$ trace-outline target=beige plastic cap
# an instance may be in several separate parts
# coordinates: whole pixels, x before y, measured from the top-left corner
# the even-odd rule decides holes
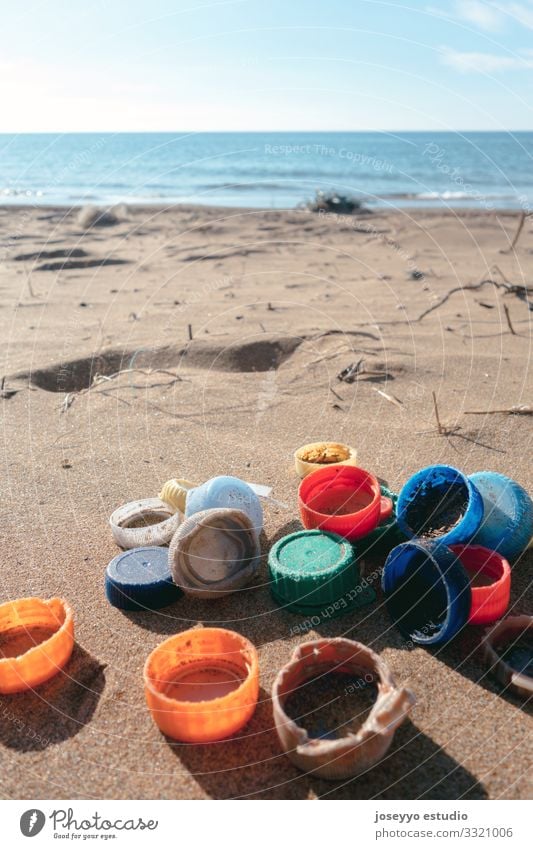
[[[334,442],[314,442],[302,446],[294,453],[295,467],[296,471],[300,478],[304,478],[310,473],[326,466],[350,465],[357,466],[357,453],[356,449],[342,443]]]
[[[159,496],[161,500],[169,504],[175,509],[184,513],[185,511],[187,492],[191,489],[195,488],[195,484],[186,479],[171,479],[164,484]]]

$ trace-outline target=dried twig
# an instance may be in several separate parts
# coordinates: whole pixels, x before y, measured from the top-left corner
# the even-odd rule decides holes
[[[503,289],[506,294],[514,294],[527,303],[529,309],[533,311],[533,302],[526,296],[533,291],[532,287],[518,285],[510,283],[497,266],[493,266],[492,271],[498,273],[502,279],[502,283],[490,277],[482,279],[475,283],[454,287],[447,292],[440,300],[436,302],[421,313],[414,321],[418,322],[447,302],[452,295],[458,292],[478,290],[489,284],[494,286],[498,289]]]
[[[73,403],[76,397],[83,395],[96,389],[97,393],[116,398],[122,403],[132,406],[123,399],[109,395],[109,392],[125,388],[132,389],[149,389],[161,387],[169,387],[184,379],[172,371],[165,369],[155,369],[127,368],[116,372],[110,375],[105,375],[97,373],[94,376],[91,385],[76,392],[67,393],[61,405],[60,412],[63,413],[67,411]],[[173,380],[162,383],[157,383],[141,385],[133,384],[127,387],[107,387],[105,390],[101,388],[97,389],[104,383],[108,383],[125,374],[130,374],[135,373],[143,374],[148,376],[159,373],[171,376]]]
[[[518,225],[517,230],[509,248],[502,250],[502,253],[509,253],[513,251],[517,243],[520,236],[526,220],[529,214],[522,210]]]
[[[503,307],[507,322],[510,331],[512,335],[517,335],[517,334],[512,324],[511,320],[508,306],[504,303]]]
[[[399,399],[391,395],[376,387],[370,387],[386,400],[395,405],[401,408],[403,407],[403,402]]]
[[[525,405],[515,405],[508,408],[489,410],[478,410],[464,411],[464,414],[469,415],[484,415],[497,414],[520,415],[533,415],[533,407]]]
[[[332,388],[334,387],[329,386],[329,388],[332,393],[338,400],[343,401],[345,400]]]
[[[64,398],[60,408],[60,413],[65,413],[70,407],[73,403],[75,399],[75,393],[67,393]]]
[[[439,434],[443,434],[444,430],[443,426],[440,420],[437,401],[436,395],[435,391],[432,391],[432,395],[434,407],[434,411],[437,424],[437,429]]]
[[[0,389],[0,398],[8,400],[16,394],[18,390],[5,388],[5,384],[6,378],[4,375],[1,380]]]
[[[193,341],[193,337],[192,324],[188,324],[188,337],[189,341]]]
[[[356,380],[358,375],[364,371],[364,358],[360,358],[357,362],[352,363],[338,373],[337,378],[340,381],[351,384]]]

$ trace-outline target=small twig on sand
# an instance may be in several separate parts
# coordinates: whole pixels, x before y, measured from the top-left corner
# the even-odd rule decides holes
[[[484,415],[497,414],[520,415],[533,415],[533,407],[525,405],[517,405],[507,408],[488,410],[480,410],[464,411],[464,414],[469,415]]]
[[[507,304],[504,304],[503,307],[507,322],[510,331],[512,335],[517,335],[517,334],[512,324],[509,311]]]
[[[75,399],[75,393],[67,393],[64,398],[60,408],[60,413],[65,413],[70,407],[73,403]]]
[[[444,430],[439,415],[437,400],[435,391],[432,391],[432,395],[434,407],[434,411],[437,424],[437,429],[439,434],[442,434]]]
[[[337,378],[340,381],[351,384],[356,380],[358,375],[364,371],[364,358],[360,358],[357,362],[352,363],[338,373]]]
[[[334,387],[329,386],[329,388],[332,393],[338,400],[343,401],[345,400],[332,388]]]
[[[509,253],[513,251],[517,243],[529,213],[522,211],[519,221],[516,233],[511,243],[509,248],[502,250],[502,253]]]
[[[432,390],[432,395],[435,419],[437,427],[436,426],[437,435],[444,436],[447,438],[458,435],[458,431],[461,429],[459,425],[450,426],[445,424],[441,421],[438,407],[436,393]],[[430,430],[416,432],[419,434],[434,433],[434,429]]]
[[[189,341],[193,341],[193,337],[192,324],[188,324],[188,337]]]
[[[498,266],[493,266],[491,271],[498,273],[502,279],[502,283],[492,278],[493,277],[483,278],[475,283],[454,287],[447,292],[443,297],[425,310],[416,318],[412,321],[418,322],[437,309],[446,303],[452,295],[459,292],[472,291],[478,290],[489,284],[494,286],[498,289],[503,289],[505,294],[514,294],[526,303],[529,309],[533,311],[533,302],[529,300],[528,295],[533,291],[532,287],[518,285],[510,283]]]
[[[149,389],[161,387],[169,387],[184,379],[172,371],[165,369],[154,369],[128,368],[116,372],[110,375],[105,375],[97,373],[94,376],[91,385],[76,392],[67,393],[61,405],[60,412],[63,413],[67,411],[73,403],[75,398],[97,389],[97,393],[116,398],[117,396],[108,394],[111,390],[115,391],[122,388],[133,389]],[[173,380],[162,383],[156,383],[141,385],[133,384],[126,387],[108,387],[104,390],[102,387],[102,383],[108,383],[125,374],[130,374],[137,373],[149,376],[157,373],[169,375]],[[118,399],[122,403],[130,405],[123,399]]]
[[[4,375],[1,380],[0,391],[0,398],[8,400],[16,394],[18,390],[5,388],[5,384],[6,378]]]
[[[386,400],[395,405],[402,408],[404,403],[394,396],[391,395],[376,387],[370,387]]]
[[[30,273],[27,270],[25,266],[24,267],[24,272],[26,277],[26,281],[29,292],[31,298],[35,299],[37,296],[34,291],[32,286],[31,277]]]

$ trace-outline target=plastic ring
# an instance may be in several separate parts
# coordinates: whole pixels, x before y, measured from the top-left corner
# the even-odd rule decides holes
[[[130,502],[116,509],[112,514],[109,520],[114,539],[119,546],[124,549],[153,546],[163,546],[168,544],[183,518],[180,510],[176,511],[167,503],[158,498],[148,498]],[[139,527],[131,527],[135,523],[139,523]]]
[[[379,484],[374,475],[358,467],[338,465],[332,468],[324,467],[306,476],[299,485],[299,504],[301,519],[305,528],[333,532],[351,541],[359,539],[374,530],[382,520],[387,519],[392,513],[393,507],[391,499],[382,496]]]
[[[389,614],[401,632],[408,640],[421,645],[431,646],[443,644],[455,636],[466,623],[470,614],[472,603],[472,595],[469,577],[458,559],[447,546],[437,541],[413,540],[402,544],[393,549],[386,560],[382,577],[382,585]]]
[[[482,644],[485,660],[495,678],[506,687],[523,697],[530,698],[533,694],[533,665],[531,643],[531,637],[528,646],[522,647],[519,643],[520,637],[525,637],[527,632],[533,632],[533,616],[523,615],[504,619],[497,623],[493,628],[488,631],[483,639]]]
[[[8,602],[0,605],[0,635],[2,639],[0,666],[0,693],[5,694],[20,692],[37,686],[50,679],[64,667],[71,655],[74,643],[73,611],[67,602],[60,598],[45,600],[35,597],[30,597]],[[43,639],[38,641],[37,630],[52,632]]]
[[[275,726],[282,749],[298,768],[326,779],[337,780],[353,777],[368,769],[381,759],[390,747],[396,728],[400,725],[415,702],[415,697],[409,690],[397,687],[389,668],[379,656],[362,644],[343,638],[317,640],[302,644],[295,651],[288,664],[278,673],[272,688],[272,701]],[[368,717],[358,730],[338,739],[310,738],[309,733],[286,714],[285,707],[288,697],[307,681],[331,671],[359,676],[363,684],[371,682],[377,686],[377,698]]]
[[[221,740],[239,731],[251,718],[256,708],[259,691],[259,676],[257,651],[252,643],[238,633],[220,628],[196,628],[174,635],[160,644],[149,656],[144,667],[145,697],[153,718],[161,731],[171,738],[190,743],[206,743]]]
[[[286,610],[326,618],[341,615],[375,600],[375,592],[368,586],[362,587],[357,559],[356,550],[352,544],[338,535],[317,530],[301,530],[281,538],[271,548],[268,558],[271,593],[275,601]]]
[[[472,604],[468,622],[472,624],[486,624],[496,621],[505,613],[509,605],[511,584],[511,569],[507,560],[499,554],[482,546],[477,545],[461,546],[450,546],[451,551],[457,556],[471,579]],[[489,584],[476,585],[476,581],[479,577],[491,579]]]
[[[190,596],[206,599],[221,598],[248,584],[256,575],[261,563],[259,540],[249,516],[241,510],[228,508],[213,508],[193,514],[180,525],[172,540],[169,551],[169,562],[175,584]]]
[[[168,549],[156,546],[149,546],[125,551],[116,556],[107,566],[105,577],[105,590],[108,601],[116,608],[133,611],[157,610],[172,603],[181,595],[181,591],[173,582],[169,564]]]
[[[481,495],[472,481],[456,468],[444,465],[435,465],[421,469],[406,482],[399,493],[396,511],[399,528],[406,537],[437,538],[444,544],[465,544],[470,541],[478,529],[483,519],[483,501]]]

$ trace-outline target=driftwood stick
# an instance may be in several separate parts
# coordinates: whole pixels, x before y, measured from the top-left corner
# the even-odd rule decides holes
[[[512,335],[517,335],[517,334],[512,324],[509,311],[507,304],[504,304],[503,307],[508,326],[510,331]]]
[[[433,304],[425,310],[416,318],[412,321],[418,322],[447,302],[452,295],[459,292],[479,290],[487,285],[492,285],[508,294],[514,294],[526,303],[529,309],[533,311],[533,301],[529,301],[528,294],[533,291],[532,287],[515,285],[510,283],[497,266],[493,266],[492,271],[499,274],[503,282],[496,281],[492,277],[484,278],[475,283],[454,287],[447,292],[441,299]]]
[[[510,247],[502,251],[502,253],[509,253],[513,251],[517,243],[523,229],[528,213],[522,211],[519,221],[517,229],[514,237],[511,243]]]
[[[508,408],[488,410],[478,410],[464,411],[464,414],[469,415],[489,415],[493,414],[524,415],[533,415],[533,407],[525,405],[515,405]]]
[[[391,395],[376,387],[372,387],[373,391],[374,391],[386,400],[391,403],[400,408],[403,406],[403,402],[395,396]]]
[[[439,434],[443,434],[443,427],[439,415],[437,400],[435,391],[432,391],[432,394],[434,409],[435,416],[437,424],[437,429]]]

